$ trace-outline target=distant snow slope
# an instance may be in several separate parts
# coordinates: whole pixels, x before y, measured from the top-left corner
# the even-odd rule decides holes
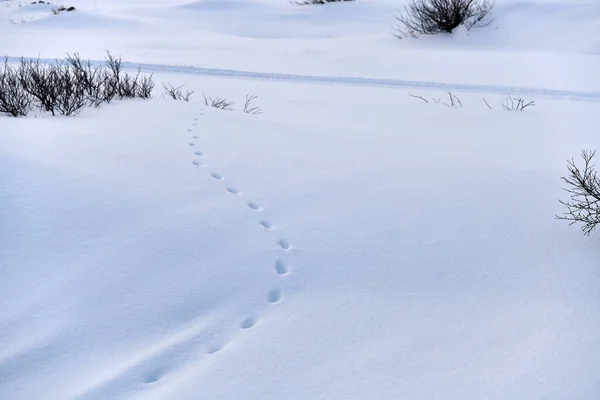
[[[106,49],[122,54],[128,60],[145,63],[182,65],[310,75],[349,76],[488,85],[539,87],[551,89],[600,91],[600,79],[596,71],[600,70],[600,2],[585,0],[498,0],[493,15],[495,20],[489,28],[476,29],[469,34],[458,32],[451,37],[422,38],[418,40],[398,40],[392,36],[396,13],[402,11],[404,1],[380,0],[348,2],[312,7],[295,6],[286,0],[204,0],[200,1],[142,0],[108,1],[72,0],[78,11],[54,16],[46,10],[44,19],[28,20],[28,15],[41,6],[26,3],[19,9],[15,0],[0,8],[0,18],[3,22],[0,54],[20,56],[62,57],[68,52],[80,52],[82,56],[95,59],[102,58]],[[14,26],[6,22],[9,17],[17,22]]]
[[[447,94],[418,88],[376,87],[244,79],[157,70],[154,78],[195,92],[190,103],[157,98],[149,101],[118,101],[68,119],[35,113],[21,120],[0,116],[0,399],[5,400],[198,400],[265,400],[529,399],[596,400],[600,392],[599,313],[600,257],[597,233],[587,238],[575,227],[556,221],[566,160],[600,146],[597,128],[598,103],[543,97],[544,92],[526,93],[537,105],[524,113],[502,111],[503,93],[457,93],[464,107],[445,107]],[[382,24],[399,5],[390,1],[366,1],[312,8],[295,7],[284,1],[207,1],[184,4],[159,0],[79,2],[78,12],[1,26],[0,54],[58,57],[69,51],[100,59],[105,48],[139,62],[303,75],[453,82],[462,85],[512,86],[580,92],[598,92],[597,59],[588,33],[596,27],[596,2],[498,2],[495,29],[415,41],[392,40]],[[551,24],[564,17],[578,46],[564,48]],[[235,101],[233,113],[204,107],[201,93]],[[31,11],[30,5],[0,4],[2,21]],[[241,114],[245,94],[255,94],[263,115]],[[544,32],[515,43],[507,32]],[[516,23],[528,15],[537,15],[528,25]]]

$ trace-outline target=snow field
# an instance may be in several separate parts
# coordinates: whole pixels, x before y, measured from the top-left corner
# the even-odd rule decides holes
[[[464,107],[445,107],[447,93],[430,88],[370,87],[343,84],[343,78],[356,77],[594,93],[598,91],[596,27],[599,15],[594,2],[498,1],[495,28],[467,35],[398,42],[386,30],[397,2],[369,1],[302,9],[277,1],[202,1],[186,3],[144,0],[94,2],[79,0],[75,14],[33,18],[18,26],[4,22],[33,8],[0,5],[0,52],[13,56],[61,57],[68,51],[101,60],[105,47],[134,63],[193,67],[180,73],[156,69],[157,97],[149,101],[119,101],[67,118],[35,113],[25,119],[0,118],[0,400],[50,399],[224,399],[348,400],[355,399],[596,399],[600,389],[598,352],[600,263],[597,236],[585,237],[575,228],[556,221],[566,160],[600,145],[597,132],[598,103],[527,92],[536,105],[525,112],[506,112],[500,106],[508,92],[455,92]],[[340,78],[337,84],[260,80],[195,74],[194,67]],[[170,82],[195,92],[190,103],[160,98],[160,82]],[[218,110],[202,105],[202,93],[235,101],[233,112]],[[246,94],[254,94],[263,115],[246,115],[240,112]]]

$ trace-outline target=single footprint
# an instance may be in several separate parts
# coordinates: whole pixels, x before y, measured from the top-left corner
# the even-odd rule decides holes
[[[223,349],[223,346],[217,345],[213,345],[207,350],[207,354],[214,354],[218,352]]]
[[[257,204],[253,202],[248,202],[247,204],[249,208],[254,210],[257,211],[262,211],[262,207]]]
[[[203,153],[199,151],[193,153],[197,156],[203,156]]]
[[[194,118],[194,121],[198,121],[198,118]]]
[[[224,178],[220,175],[216,173],[212,173],[211,175],[214,179],[219,180],[224,180]]]
[[[265,220],[261,220],[260,223],[265,229],[270,230],[272,229],[272,225],[269,221]]]
[[[249,329],[256,325],[256,319],[252,317],[250,317],[246,319],[241,323],[241,328],[244,329]]]
[[[289,270],[286,264],[281,260],[277,260],[275,264],[275,269],[278,275],[283,275],[287,274]]]
[[[190,128],[188,128],[187,131],[190,132],[193,130]]]
[[[189,146],[193,146],[191,147],[196,146],[196,144],[191,142],[190,141]]]
[[[194,139],[199,139],[199,136],[193,136]]]
[[[194,161],[191,163],[195,166],[200,167],[204,166],[204,164],[200,162],[196,161]]]
[[[151,372],[144,378],[144,383],[151,384],[149,383],[154,383],[160,380],[164,373],[164,371],[160,370],[155,370]]]
[[[277,241],[277,242],[280,248],[284,250],[288,250],[290,249],[290,245],[285,239],[281,239]]]
[[[234,188],[230,188],[232,187],[225,189],[230,193],[236,195],[240,194],[240,192]]]
[[[269,303],[276,303],[280,301],[282,296],[281,291],[280,289],[275,288],[270,290],[267,296],[267,299]]]

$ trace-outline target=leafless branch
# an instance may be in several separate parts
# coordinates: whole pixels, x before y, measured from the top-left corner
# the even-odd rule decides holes
[[[533,101],[526,102],[526,100],[522,98],[517,97],[513,97],[509,94],[502,104],[502,109],[509,111],[524,111],[526,108],[535,106],[535,102]]]
[[[205,106],[216,108],[228,111],[233,111],[233,107],[234,102],[229,102],[226,98],[216,97],[210,97],[203,93],[203,102]]]
[[[245,104],[243,109],[243,113],[250,114],[262,114],[262,110],[258,107],[252,106],[252,102],[256,99],[257,99],[257,96],[248,94],[246,95]]]
[[[489,104],[485,98],[483,98],[483,99],[484,102],[491,111],[492,108]]]
[[[461,108],[463,107],[462,103],[458,97],[450,92],[447,92],[449,96],[450,102],[451,103],[444,103],[447,107],[456,108]]]
[[[182,85],[175,87],[170,83],[167,84],[163,83],[162,84],[164,90],[163,97],[168,97],[174,100],[179,100],[187,102],[191,100],[191,95],[195,92],[191,91],[186,91],[184,94],[181,89],[186,85]]]
[[[410,94],[409,94],[410,96],[421,100],[425,102],[425,103],[429,103],[429,101],[424,98],[424,97],[416,95]]]
[[[592,164],[592,160],[596,152],[583,150],[581,155],[584,161],[583,171],[578,167],[572,158],[568,163],[568,169],[569,175],[561,178],[567,186],[564,190],[569,194],[570,198],[566,201],[558,200],[567,209],[564,214],[555,218],[568,221],[570,225],[581,223],[584,234],[589,235],[600,223],[600,180],[597,175],[596,166]]]

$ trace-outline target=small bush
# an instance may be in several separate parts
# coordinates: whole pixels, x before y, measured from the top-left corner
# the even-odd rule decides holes
[[[570,225],[578,223],[583,224],[582,229],[585,235],[589,235],[600,223],[600,178],[598,178],[596,169],[592,162],[596,151],[587,151],[583,150],[581,155],[584,161],[583,171],[576,165],[573,159],[568,162],[568,169],[569,175],[561,178],[568,187],[564,189],[570,196],[569,200],[565,201],[559,200],[561,204],[565,206],[567,210],[563,215],[557,217],[558,219],[568,221]]]
[[[262,109],[259,107],[255,106],[252,104],[254,100],[258,98],[257,96],[248,94],[246,96],[245,103],[244,107],[242,111],[246,114],[262,114]]]
[[[525,99],[517,97],[512,97],[510,94],[506,100],[501,104],[503,109],[507,111],[524,111],[526,108],[535,106],[535,101],[526,101]]]
[[[164,90],[163,97],[168,97],[174,100],[179,100],[187,102],[191,100],[191,95],[195,92],[191,91],[186,91],[184,94],[181,89],[184,85],[176,87],[169,83],[167,84],[163,83],[162,85]]]
[[[207,94],[203,94],[203,102],[205,106],[216,108],[228,111],[234,111],[233,107],[234,103],[229,101],[225,98],[217,97],[213,97],[215,98],[205,95]]]
[[[395,35],[400,38],[409,37],[417,37],[421,35],[431,35],[443,33],[451,33],[462,24],[469,30],[476,26],[482,26],[484,19],[488,16],[492,9],[494,4],[492,0],[412,0],[405,8],[405,13],[396,17],[399,22]]]
[[[5,60],[3,68],[0,72],[0,113],[5,113],[13,117],[26,116],[31,109],[33,98],[24,88],[21,84],[20,76],[23,71],[19,68],[14,68],[9,65],[7,58]]]
[[[22,87],[33,97],[40,108],[55,115],[57,112],[63,115],[73,115],[78,113],[86,104],[85,86],[77,81],[76,77],[72,72],[68,64],[62,62],[58,62],[54,65],[48,67],[39,63],[39,61],[26,61],[22,60],[20,69],[21,71],[20,77]]]
[[[70,55],[64,60],[47,65],[34,61],[22,59],[18,66],[12,67],[6,59],[0,70],[0,111],[11,116],[24,116],[35,106],[43,111],[68,116],[77,114],[86,106],[99,106],[103,103],[109,103],[115,98],[136,98],[147,99],[151,97],[154,84],[152,75],[142,77],[140,69],[135,76],[124,73],[120,57],[115,57],[108,53],[105,66],[94,66],[88,61],[82,61],[78,54]]]

